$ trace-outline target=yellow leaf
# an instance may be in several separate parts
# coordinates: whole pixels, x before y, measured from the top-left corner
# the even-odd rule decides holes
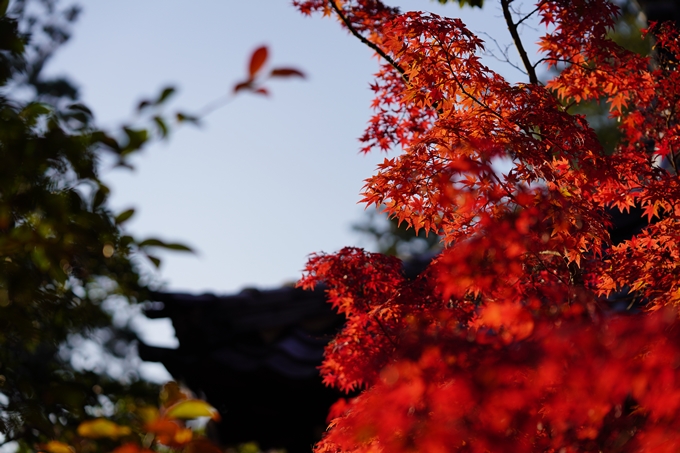
[[[119,425],[109,420],[102,418],[97,418],[99,419],[90,420],[83,422],[78,426],[77,431],[79,436],[96,439],[97,438],[110,438],[115,439],[119,437],[127,435],[131,433],[130,427]]]
[[[75,449],[71,446],[67,444],[58,441],[52,440],[47,443],[44,447],[44,451],[45,450],[50,453],[75,453]]]
[[[158,418],[159,416],[159,412],[157,408],[152,406],[145,406],[137,408],[137,413],[141,419],[145,422],[149,422]]]
[[[206,402],[201,400],[193,399],[188,399],[190,400],[181,401],[167,409],[165,416],[169,418],[182,419],[192,419],[200,417],[210,417],[214,420],[219,420],[220,418],[218,411]]]

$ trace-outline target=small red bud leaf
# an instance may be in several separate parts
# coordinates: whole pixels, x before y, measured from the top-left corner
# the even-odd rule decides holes
[[[294,76],[298,77],[305,78],[305,74],[297,69],[289,68],[278,68],[272,70],[270,76],[273,77],[289,77]]]
[[[252,80],[262,67],[266,61],[268,56],[268,50],[266,46],[261,46],[254,51],[251,57],[249,68],[249,75]]]

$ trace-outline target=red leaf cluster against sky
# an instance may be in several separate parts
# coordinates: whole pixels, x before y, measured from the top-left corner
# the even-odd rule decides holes
[[[547,83],[512,84],[479,62],[478,53],[485,44],[459,20],[416,12],[401,13],[377,0],[297,0],[301,13],[333,15],[381,56],[384,62],[372,85],[375,113],[361,139],[364,151],[400,149],[398,156],[386,158],[366,184],[363,202],[384,207],[389,214],[413,228],[441,235],[445,249],[426,271],[412,281],[403,277],[398,260],[349,248],[332,255],[313,255],[300,285],[326,284],[331,304],[348,318],[345,327],[328,346],[321,370],[326,383],[347,391],[361,389],[359,395],[334,407],[329,432],[316,447],[318,452],[449,452],[680,452],[680,326],[676,309],[680,299],[679,241],[680,237],[680,188],[675,167],[679,141],[680,81],[676,66],[680,53],[677,29],[661,25],[652,31],[672,63],[652,65],[649,59],[623,49],[607,37],[616,19],[617,7],[603,0],[542,0],[534,11],[549,30],[540,42],[544,65],[561,68]],[[607,102],[623,136],[614,153],[606,154],[585,117],[571,113],[571,106],[590,101]],[[612,246],[606,208],[625,210],[638,205],[651,224],[631,239]],[[641,308],[634,313],[612,311],[605,297],[630,292]],[[512,165],[508,172],[499,172],[493,164],[501,159]]]

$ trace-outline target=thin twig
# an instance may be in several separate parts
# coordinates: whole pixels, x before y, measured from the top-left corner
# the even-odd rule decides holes
[[[196,115],[197,118],[201,119],[231,102],[234,98],[234,93],[228,93],[220,97],[209,102],[199,109]]]
[[[375,51],[380,56],[384,59],[394,68],[398,71],[406,83],[408,83],[409,79],[404,69],[399,64],[377,45],[364,37],[356,30],[349,20],[338,6],[334,0],[328,0],[333,9],[352,34],[364,44]]]
[[[434,38],[440,46],[447,51],[445,52],[446,58],[446,63],[454,81],[463,94],[475,103],[493,115],[500,119],[503,119],[502,115],[494,110],[490,107],[478,99],[473,95],[467,92],[465,87],[456,74],[456,70],[453,68],[451,58],[452,54],[438,38]],[[454,54],[452,58],[456,58]]]
[[[540,9],[546,1],[544,0],[543,0],[536,6],[537,7],[517,22],[515,25],[518,26],[530,17]]]
[[[527,73],[517,64],[510,60],[508,49],[513,45],[509,44],[504,47],[506,48],[501,47],[501,46],[497,39],[488,33],[484,32],[479,32],[480,35],[486,36],[489,40],[493,41],[496,47],[503,57],[503,59],[498,57],[491,51],[485,52],[485,55],[488,55],[500,62],[505,63],[516,69],[519,72],[527,75]]]

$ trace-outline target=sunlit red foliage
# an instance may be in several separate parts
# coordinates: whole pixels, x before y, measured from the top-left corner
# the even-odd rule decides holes
[[[383,64],[373,83],[375,113],[362,137],[363,151],[400,149],[398,156],[386,158],[366,184],[363,201],[368,205],[384,205],[388,213],[411,227],[442,235],[445,248],[424,273],[412,280],[403,277],[398,260],[353,249],[312,257],[300,285],[325,284],[331,304],[348,318],[346,325],[327,349],[321,371],[326,383],[347,391],[361,389],[359,395],[333,407],[328,435],[316,446],[317,452],[584,452],[680,452],[680,324],[676,310],[680,300],[680,187],[675,166],[679,150],[680,40],[671,25],[656,26],[652,31],[663,52],[655,62],[621,48],[607,37],[616,19],[617,7],[603,0],[540,0],[534,12],[548,30],[540,42],[544,66],[559,66],[560,71],[544,85],[537,80],[534,65],[527,66],[528,83],[512,84],[482,64],[477,54],[485,44],[459,20],[418,12],[401,13],[377,0],[296,0],[300,12],[334,15],[382,57]],[[571,113],[571,106],[588,101],[606,102],[623,137],[614,154],[606,154],[584,117]],[[637,206],[651,223],[641,233],[612,246],[608,208],[624,210]],[[636,310],[613,310],[607,296],[630,293]],[[511,170],[501,173],[495,165],[500,160],[511,163]]]

